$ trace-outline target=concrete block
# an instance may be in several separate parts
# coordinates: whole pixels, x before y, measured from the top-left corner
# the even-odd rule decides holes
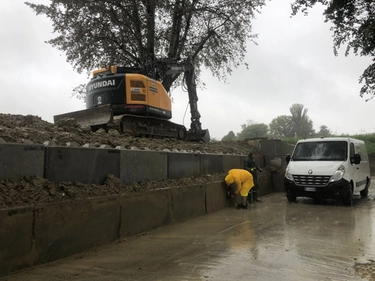
[[[235,169],[242,168],[243,168],[243,163],[242,159],[243,157],[235,155],[223,155],[223,169],[225,173],[232,169],[237,168]]]
[[[107,175],[111,174],[120,179],[120,150],[116,149],[77,148],[67,147],[46,147],[46,159],[45,178],[51,181],[58,183],[63,181],[70,182],[78,182],[88,184],[103,184]]]
[[[90,226],[91,226],[91,221],[94,219],[91,212],[91,202],[86,200],[84,201],[74,201],[67,203],[45,205],[37,210],[37,217],[35,227],[35,250],[38,257],[38,263],[44,263],[75,254],[81,251],[88,249],[93,245],[90,238],[92,234]]]
[[[31,254],[32,252],[34,239],[33,232],[34,214],[32,208],[12,208],[14,209],[0,210],[0,276],[6,275],[14,271],[33,265],[33,259]]]
[[[92,213],[93,219],[90,226],[91,232],[91,243],[94,245],[99,245],[108,243],[114,241],[120,237],[120,227],[121,209],[117,200],[118,196],[110,196],[112,197],[96,198],[91,200],[92,206]]]
[[[259,152],[263,155],[269,158],[276,157],[280,157],[278,156],[282,155],[282,143],[280,139],[261,139],[260,142]]]
[[[205,186],[201,185],[196,185],[192,186],[175,188],[172,188],[172,205],[173,215],[172,220],[174,223],[182,221],[205,214],[206,212],[205,208],[205,204],[206,198],[205,199],[206,191]]]
[[[223,155],[205,154],[200,155],[200,157],[201,161],[200,162],[201,165],[200,170],[200,174],[204,174],[203,175],[207,174],[222,173],[224,172],[223,165]]]
[[[254,160],[258,165],[258,166],[262,168],[262,167],[266,167],[265,166],[266,157],[259,155],[255,157]]]
[[[80,200],[57,204],[49,204],[39,208],[37,211],[35,226],[35,250],[38,257],[38,263],[43,263],[78,253],[97,245],[111,242],[119,237],[120,208],[118,206],[116,201],[110,198],[99,198],[91,200]]]
[[[258,184],[259,188],[258,193],[260,196],[268,194],[272,192],[272,174],[266,171],[262,171],[264,172],[258,174]]]
[[[213,182],[215,183],[210,183],[206,185],[206,212],[209,213],[214,212],[227,207],[227,188],[224,182]]]
[[[168,178],[172,179],[176,179],[193,176],[196,176],[200,174],[200,163],[201,155],[196,154],[176,153],[168,153]]]
[[[6,179],[13,178],[17,180],[25,176],[35,176],[44,177],[44,167],[45,149],[43,145],[37,145],[29,144],[31,145],[19,144],[0,144],[0,180]]]
[[[248,157],[245,155],[243,156],[238,156],[240,157],[241,167],[240,165],[239,169],[244,169],[244,162],[246,161]]]
[[[121,207],[121,236],[129,236],[140,233],[145,232],[158,227],[168,225],[172,222],[171,212],[171,208],[172,197],[170,189],[163,189],[161,190],[156,190],[136,196],[124,197],[119,198],[119,203]]]
[[[272,173],[272,192],[285,192],[284,185],[284,174],[276,173]]]
[[[166,152],[148,151],[125,150],[121,150],[120,171],[120,178],[123,184],[127,185],[137,181],[148,180],[158,180],[167,179],[167,164],[168,158]]]

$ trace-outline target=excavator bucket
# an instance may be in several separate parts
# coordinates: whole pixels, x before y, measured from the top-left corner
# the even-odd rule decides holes
[[[104,105],[102,106],[96,107],[88,109],[72,112],[54,116],[54,122],[55,124],[60,120],[67,118],[74,118],[79,125],[83,127],[103,125],[113,122],[113,115],[112,110],[110,105]]]
[[[187,133],[187,141],[197,142],[202,141],[206,143],[208,143],[210,140],[210,135],[208,129],[204,129],[206,130],[189,130]]]

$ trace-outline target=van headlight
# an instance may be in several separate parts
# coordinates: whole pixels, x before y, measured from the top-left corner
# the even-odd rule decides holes
[[[286,178],[291,181],[294,181],[294,179],[292,175],[289,171],[289,169],[286,169],[285,174],[285,178]]]
[[[342,179],[345,173],[345,167],[342,165],[340,165],[340,166],[332,176],[330,179],[330,182],[333,182],[338,181]]]

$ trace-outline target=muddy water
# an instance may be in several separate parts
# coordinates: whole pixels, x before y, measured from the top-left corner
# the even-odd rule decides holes
[[[375,212],[375,178],[368,197],[363,199],[356,195],[352,207],[346,207],[341,202],[327,201],[315,205],[311,199],[297,199],[297,203],[289,203],[282,192],[261,197],[262,203],[251,204],[248,210],[225,209],[215,213],[170,226],[157,229],[153,231],[108,245],[74,256],[11,275],[0,280],[190,280],[304,280],[375,280]]]

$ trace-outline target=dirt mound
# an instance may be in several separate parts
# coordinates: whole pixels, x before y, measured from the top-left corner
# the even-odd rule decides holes
[[[158,150],[162,150],[167,149],[171,151],[198,151],[202,153],[233,154],[248,154],[249,147],[245,141],[231,142],[212,142],[208,143],[200,142],[190,142],[173,139],[143,138],[122,135],[116,130],[109,130],[108,134],[103,128],[93,133],[90,128],[83,128],[77,125],[73,119],[64,120],[57,125],[47,122],[36,116],[28,115],[26,116],[20,115],[0,114],[0,138],[7,143],[18,143],[31,142],[35,144],[40,144],[49,143],[61,146],[72,145],[79,145],[77,146],[89,145],[95,147],[106,145],[113,148],[118,147]]]
[[[68,182],[54,183],[40,177],[24,177],[19,180],[10,179],[0,181],[0,209],[23,206],[34,206],[45,203],[59,202],[63,202],[71,200],[80,200],[97,197],[120,195],[131,195],[136,193],[145,192],[156,189],[168,187],[170,188],[197,185],[200,185],[205,183],[222,181],[225,175],[223,174],[217,174],[213,175],[207,175],[200,177],[192,177],[174,180],[170,179],[154,181],[150,180],[146,181],[138,182],[126,186],[121,183],[121,180],[112,175],[108,175],[105,181],[104,185],[84,184],[76,182]]]

